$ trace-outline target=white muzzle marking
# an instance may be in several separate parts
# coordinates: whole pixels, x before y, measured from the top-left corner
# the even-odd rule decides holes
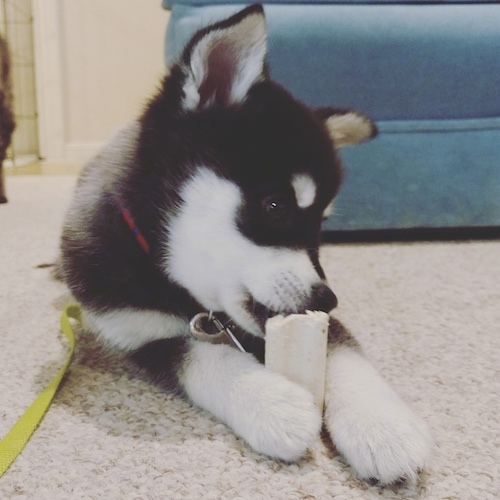
[[[188,290],[201,305],[208,310],[225,312],[244,328],[257,335],[262,335],[261,329],[248,307],[249,300],[253,300],[278,313],[298,310],[305,304],[312,291],[313,285],[322,283],[306,251],[283,248],[258,246],[240,233],[236,224],[236,218],[239,208],[244,201],[243,194],[237,185],[218,176],[209,168],[201,167],[197,172],[184,186],[181,192],[183,202],[178,213],[168,220],[169,243],[165,251],[165,271],[170,278]]]

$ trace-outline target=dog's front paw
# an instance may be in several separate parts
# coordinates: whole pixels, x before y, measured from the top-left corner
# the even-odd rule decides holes
[[[389,484],[402,480],[415,482],[419,471],[428,465],[434,444],[432,436],[425,422],[411,410],[362,355],[350,349],[341,349],[329,359],[326,399],[325,424],[338,450],[362,478],[368,480],[374,479],[383,484]]]
[[[239,402],[231,419],[231,424],[234,430],[241,436],[257,451],[271,457],[289,461],[295,461],[301,458],[319,435],[322,423],[322,418],[311,393],[297,384],[289,381],[280,375],[263,369],[263,371],[248,373],[238,379],[237,387],[241,392],[238,396]]]
[[[375,480],[383,484],[390,484],[400,480],[415,481],[419,472],[427,465],[432,451],[433,439],[427,426],[423,420],[415,414],[404,404],[385,403],[381,401],[379,405],[370,407],[361,405],[348,411],[330,411],[327,418],[327,425],[338,450],[364,480]]]

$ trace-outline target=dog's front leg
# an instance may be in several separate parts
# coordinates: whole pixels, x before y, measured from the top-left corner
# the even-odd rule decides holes
[[[295,461],[304,455],[306,451],[318,436],[321,426],[321,416],[314,402],[313,396],[306,390],[282,376],[267,369],[250,354],[242,353],[227,345],[216,345],[193,341],[179,376],[179,382],[190,399],[197,405],[207,410],[229,426],[258,452],[287,461]]]
[[[331,317],[329,337],[329,347],[327,365],[327,385],[325,399],[325,424],[338,450],[363,479],[377,479],[381,484],[389,484],[402,479],[415,480],[419,471],[428,464],[433,445],[433,439],[424,421],[413,412],[384,380],[363,355],[359,347],[344,327]]]

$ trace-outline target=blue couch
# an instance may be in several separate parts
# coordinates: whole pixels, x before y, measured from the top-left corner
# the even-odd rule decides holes
[[[325,230],[482,227],[500,226],[500,2],[440,1],[435,3],[398,0],[373,1],[369,0],[320,0],[304,3],[299,0],[275,1],[265,4],[269,35],[269,59],[271,75],[304,101],[314,106],[354,107],[376,119],[380,134],[373,142],[342,150],[347,179],[337,199],[335,212],[325,223]],[[191,34],[201,26],[232,14],[248,2],[216,0],[164,0],[163,7],[172,10],[166,37],[165,53],[167,64],[176,59]]]

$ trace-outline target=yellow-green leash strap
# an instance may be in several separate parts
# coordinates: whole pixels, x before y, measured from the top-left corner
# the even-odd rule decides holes
[[[66,336],[69,342],[70,348],[66,361],[54,378],[18,420],[4,438],[0,442],[0,477],[3,475],[23,449],[33,433],[41,421],[53,398],[66,371],[71,361],[75,346],[75,340],[72,326],[69,318],[80,321],[81,315],[80,308],[76,305],[69,305],[63,312],[61,318],[61,330]]]

